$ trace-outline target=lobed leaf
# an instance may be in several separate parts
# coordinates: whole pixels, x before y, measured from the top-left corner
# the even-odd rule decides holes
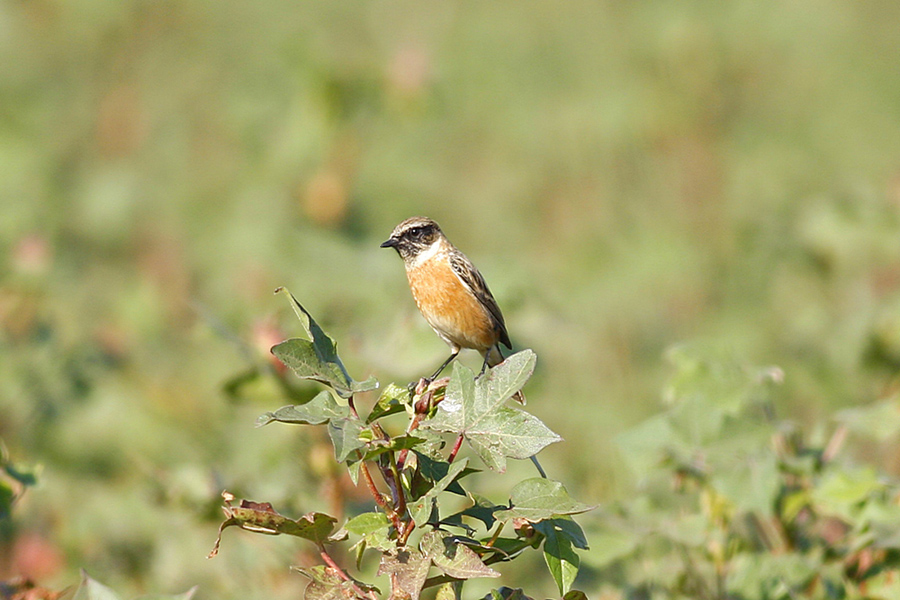
[[[534,416],[521,410],[505,406],[506,401],[525,383],[533,370],[536,359],[533,352],[526,350],[511,356],[476,381],[473,371],[459,364],[455,364],[444,398],[433,417],[422,422],[422,426],[434,430],[462,434],[470,446],[489,467],[500,472],[505,472],[507,458],[522,459],[529,458],[548,445],[562,439]]]
[[[409,397],[409,391],[405,388],[392,383],[382,391],[382,393],[366,419],[366,423],[369,424],[381,418],[404,411],[406,407],[404,403]]]
[[[348,398],[354,393],[376,389],[378,385],[377,380],[371,378],[363,382],[357,382],[350,377],[338,355],[336,344],[321,328],[308,312],[286,288],[278,288],[276,292],[285,291],[290,297],[293,310],[300,320],[310,340],[292,338],[274,346],[270,351],[300,378],[314,380],[332,387],[341,398]]]
[[[404,549],[399,551],[394,555],[386,554],[382,557],[377,574],[387,574],[391,576],[393,590],[396,595],[398,591],[408,595],[411,600],[418,600],[430,568],[431,560],[420,551],[412,549]]]
[[[360,437],[363,430],[363,425],[361,421],[353,417],[345,417],[347,418],[333,419],[328,423],[328,432],[334,446],[335,458],[340,463],[345,462],[352,453],[365,447],[366,443]]]
[[[447,474],[433,485],[431,489],[424,495],[420,498],[409,504],[409,510],[410,514],[417,526],[422,527],[427,523],[431,515],[433,502],[440,493],[444,491],[455,481],[460,477],[462,477],[468,463],[468,459],[462,459],[449,466]]]
[[[271,348],[272,354],[293,371],[300,379],[310,379],[332,387],[342,398],[348,398],[351,394],[351,383],[342,366],[336,363],[323,360],[312,342],[299,338],[291,338],[276,345]]]
[[[469,497],[472,501],[473,505],[440,521],[443,523],[465,527],[462,521],[463,516],[470,517],[482,522],[487,530],[491,529],[496,521],[493,514],[498,511],[505,510],[506,507],[496,505],[486,498],[474,493],[468,493]]]
[[[427,480],[427,489],[430,490],[436,481],[441,480],[448,474],[451,464],[443,460],[436,460],[414,449],[418,463],[418,475]],[[479,472],[479,470],[467,466],[463,471],[446,489],[450,492],[460,495],[466,495],[466,492],[458,482],[458,480],[471,474]]]
[[[411,449],[425,442],[424,438],[408,435],[402,435],[391,438],[388,442],[380,438],[368,443],[367,449],[363,460],[370,460],[386,452],[393,452],[405,449]]]
[[[291,405],[283,407],[273,412],[268,412],[257,419],[257,426],[263,426],[275,421],[292,424],[308,424],[315,425],[324,423],[333,419],[348,418],[351,413],[349,407],[337,404],[330,392],[323,390],[307,403],[300,405]]]
[[[543,547],[543,555],[548,568],[556,583],[561,594],[567,594],[577,574],[580,563],[579,558],[573,548],[573,543],[568,534],[557,528],[553,519],[534,524],[535,529],[545,536]]]
[[[293,569],[311,579],[304,593],[304,600],[345,600],[356,597],[351,582],[345,581],[333,567],[321,565],[309,568],[296,567]]]
[[[390,542],[389,535],[391,527],[391,523],[389,519],[384,513],[376,512],[367,512],[359,515],[350,520],[345,524],[344,529],[353,534],[362,537],[362,540],[365,545],[376,548],[383,551],[393,546]]]
[[[589,505],[578,502],[571,498],[562,483],[537,477],[524,480],[515,486],[510,493],[511,508],[497,512],[494,517],[503,521],[516,518],[536,522],[562,515],[570,515],[586,512],[594,509],[597,505]]]
[[[240,507],[232,507],[230,503],[232,496],[226,492],[223,510],[227,518],[220,526],[217,539],[209,558],[215,556],[218,552],[223,530],[231,526],[236,526],[249,531],[271,535],[285,534],[303,538],[311,541],[320,546],[327,542],[338,520],[329,515],[316,512],[308,513],[296,520],[292,520],[276,512],[270,503],[259,503],[242,499]]]
[[[420,542],[420,548],[423,553],[430,558],[436,567],[449,576],[461,579],[466,579],[478,577],[499,577],[500,573],[485,565],[475,552],[458,542],[451,534],[437,530],[433,530],[426,533]]]

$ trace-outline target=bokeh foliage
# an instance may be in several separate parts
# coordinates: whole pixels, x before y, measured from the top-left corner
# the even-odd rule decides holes
[[[409,381],[438,364],[446,350],[416,314],[396,259],[376,248],[397,221],[417,213],[434,217],[479,266],[499,300],[516,346],[534,348],[542,360],[526,391],[532,411],[567,440],[542,452],[542,462],[580,498],[600,503],[631,496],[636,483],[612,439],[658,411],[666,347],[687,339],[727,348],[748,364],[777,364],[785,374],[778,414],[798,420],[819,445],[834,431],[833,414],[876,404],[884,414],[842,412],[850,432],[845,452],[881,472],[900,472],[894,429],[868,440],[857,433],[890,422],[900,362],[900,151],[899,4],[889,1],[703,2],[435,3],[39,0],[0,3],[0,432],[14,464],[43,465],[38,485],[25,491],[0,542],[0,570],[27,571],[57,590],[78,580],[80,566],[128,598],[143,592],[177,593],[199,584],[198,597],[295,598],[305,583],[282,567],[309,559],[282,539],[236,545],[216,561],[204,561],[215,532],[219,491],[260,494],[290,515],[342,507],[361,511],[356,491],[331,468],[328,440],[282,428],[253,429],[254,417],[283,405],[285,389],[257,373],[274,368],[265,353],[294,319],[270,291],[290,285],[340,343],[350,373]],[[512,575],[522,587],[555,593],[552,582],[529,581],[538,564]],[[315,394],[312,384],[288,389],[297,403]]]

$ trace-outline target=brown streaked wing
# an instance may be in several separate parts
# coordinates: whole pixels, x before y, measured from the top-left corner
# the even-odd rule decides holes
[[[465,255],[461,253],[458,249],[454,248],[449,257],[451,267],[464,284],[488,310],[493,325],[500,333],[500,341],[508,348],[512,348],[511,344],[502,314],[483,277],[477,269]]]

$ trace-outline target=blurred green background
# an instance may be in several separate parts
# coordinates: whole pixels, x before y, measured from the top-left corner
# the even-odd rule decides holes
[[[530,410],[567,440],[544,451],[541,462],[578,499],[596,504],[625,496],[634,484],[615,451],[612,436],[659,410],[667,347],[685,340],[722,348],[750,363],[779,365],[785,372],[782,413],[825,430],[835,409],[882,399],[897,388],[900,344],[900,5],[893,0],[808,0],[744,2],[437,2],[10,0],[0,4],[0,433],[14,460],[42,465],[39,485],[23,497],[0,539],[0,580],[23,572],[56,589],[76,582],[81,567],[127,596],[200,586],[198,598],[297,598],[307,582],[286,567],[314,560],[298,541],[227,532],[220,556],[209,561],[222,488],[298,515],[311,510],[362,510],[366,499],[329,471],[329,449],[319,431],[283,426],[254,429],[256,415],[288,403],[265,378],[228,388],[235,376],[265,362],[269,345],[303,331],[274,287],[287,285],[337,341],[352,375],[407,382],[436,367],[447,351],[415,311],[397,255],[377,248],[397,222],[416,213],[432,216],[481,269],[503,309],[514,344],[537,351],[539,367],[527,390]],[[537,595],[556,593],[538,554],[504,571],[505,578]],[[501,478],[482,477],[497,502],[531,468],[525,463]],[[860,446],[859,458],[900,473],[897,453]]]

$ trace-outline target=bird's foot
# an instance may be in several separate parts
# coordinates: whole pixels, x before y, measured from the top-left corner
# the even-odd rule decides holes
[[[427,378],[423,377],[416,381],[408,384],[407,388],[411,397],[422,394],[432,382],[433,378]]]

